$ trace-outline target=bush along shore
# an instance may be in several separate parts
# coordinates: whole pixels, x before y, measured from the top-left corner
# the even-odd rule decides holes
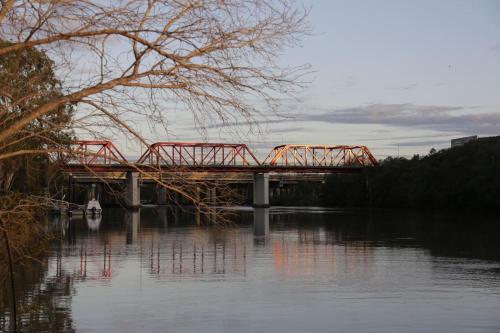
[[[415,155],[412,159],[390,157],[380,161],[380,166],[364,170],[362,174],[344,175],[329,175],[323,184],[299,184],[285,193],[274,198],[272,204],[279,205],[317,205],[335,207],[411,208],[424,210],[441,209],[477,210],[481,209],[490,210],[500,208],[500,137],[490,137],[479,139],[460,146],[438,151],[433,150],[426,156]]]

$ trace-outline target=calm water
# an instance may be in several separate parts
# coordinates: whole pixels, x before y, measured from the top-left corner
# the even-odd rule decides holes
[[[100,332],[493,332],[500,332],[500,236],[499,219],[477,216],[428,215],[399,212],[328,211],[317,209],[270,209],[268,236],[254,237],[251,210],[236,212],[235,223],[225,228],[197,226],[193,217],[177,211],[145,209],[138,215],[110,212],[100,221],[73,220],[63,224],[51,254],[40,262],[20,270],[19,300],[23,321],[23,331]],[[8,327],[8,302],[0,314],[0,330]]]

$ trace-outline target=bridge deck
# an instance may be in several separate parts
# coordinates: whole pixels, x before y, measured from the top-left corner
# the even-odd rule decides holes
[[[193,182],[221,182],[226,183],[251,184],[254,180],[254,175],[249,173],[214,172],[202,173],[204,172],[180,173],[174,173],[170,172],[161,174],[164,181],[177,181],[181,179]],[[292,184],[300,182],[323,182],[327,174],[315,173],[269,173],[269,182],[278,182],[284,184]],[[125,172],[100,173],[96,176],[87,172],[73,172],[72,175],[73,180],[78,183],[95,183],[96,181],[103,180],[110,184],[115,183],[122,184],[126,178]],[[142,176],[140,180],[144,183],[156,183],[155,177]]]
[[[154,173],[158,172],[165,173],[191,173],[195,172],[218,173],[224,172],[239,173],[304,173],[324,174],[339,173],[361,173],[364,168],[357,166],[348,167],[348,166],[339,167],[323,166],[282,166],[262,165],[254,166],[250,165],[242,166],[231,166],[227,165],[223,166],[209,166],[205,165],[199,166],[172,166],[166,165],[156,166],[137,164],[130,164],[126,165],[120,164],[106,164],[98,165],[94,164],[90,167],[84,164],[66,164],[61,168],[66,172],[92,173],[113,172],[127,172],[140,171],[148,173]]]

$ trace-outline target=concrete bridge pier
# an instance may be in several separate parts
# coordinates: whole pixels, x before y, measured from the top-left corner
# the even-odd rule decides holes
[[[70,203],[74,203],[75,197],[75,183],[73,175],[70,173],[68,177],[68,191],[69,201]]]
[[[157,205],[166,205],[167,203],[167,191],[165,187],[158,184],[156,186],[156,201]]]
[[[85,204],[86,204],[91,200],[99,200],[99,197],[98,193],[100,192],[96,183],[91,183],[93,184],[87,185],[85,187],[85,192],[86,190],[85,197]]]
[[[216,185],[214,185],[208,189],[208,204],[212,206],[215,206],[217,202],[217,194]]]
[[[168,227],[168,215],[167,208],[164,204],[163,206],[157,208],[158,219],[161,223],[165,229],[166,228]]]
[[[141,207],[140,199],[140,195],[139,176],[138,172],[128,171],[126,174],[126,203],[129,209],[137,209]]]
[[[253,190],[253,207],[258,208],[269,208],[269,173],[254,173]]]
[[[254,173],[253,192],[254,220],[253,222],[254,226],[254,234],[257,236],[264,236],[268,235],[269,231],[269,173]]]

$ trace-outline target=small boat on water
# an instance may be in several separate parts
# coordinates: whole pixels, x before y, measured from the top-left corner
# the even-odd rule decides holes
[[[98,200],[94,199],[91,199],[87,204],[87,205],[85,208],[85,212],[86,216],[97,216],[102,214],[102,209]]]
[[[85,215],[88,217],[93,217],[100,216],[102,213],[102,209],[98,200],[98,195],[96,200],[96,185],[92,183],[92,187],[90,193],[90,198],[91,198],[88,202],[84,210]]]

